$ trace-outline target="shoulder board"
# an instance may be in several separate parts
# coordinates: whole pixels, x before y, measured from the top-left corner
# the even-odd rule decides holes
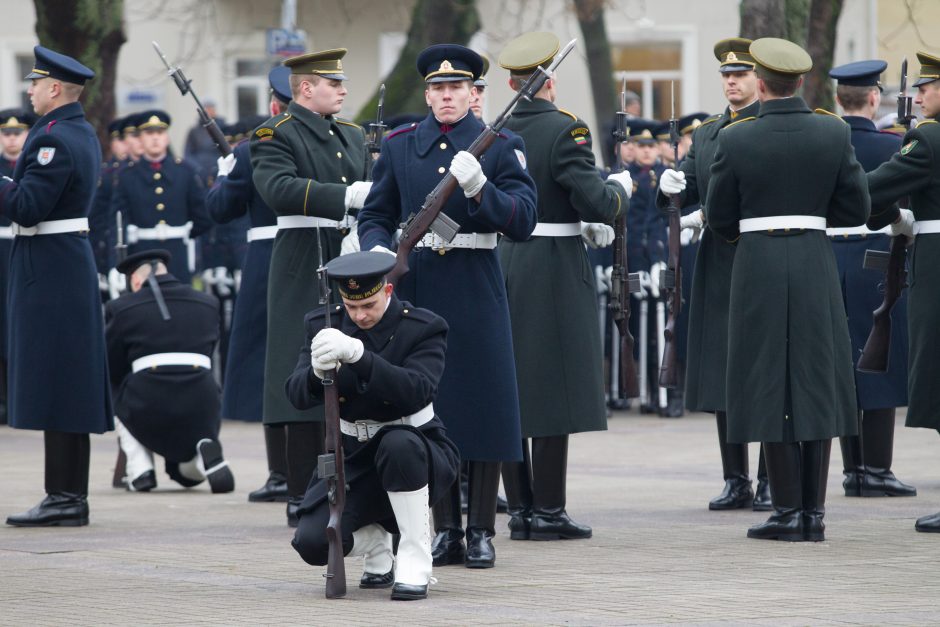
[[[756,116],[750,116],[733,122],[724,127],[722,130],[726,130],[730,128],[743,122],[752,121],[757,119]]]
[[[274,126],[276,129],[277,127],[291,119],[292,119],[292,114],[288,113],[285,113],[283,119],[277,122]]]
[[[700,127],[718,120],[721,118],[722,114],[717,114],[710,117],[705,120],[699,125]]]
[[[305,315],[305,320],[309,321],[325,317],[325,307],[321,306],[309,312]],[[341,313],[343,308],[342,305],[336,304],[332,305],[333,309],[333,316],[337,313]]]
[[[823,114],[831,116],[836,118],[845,123],[845,120],[840,116],[834,113],[822,108],[817,108],[813,111],[818,114]]]
[[[390,139],[396,136],[407,132],[412,131],[417,127],[417,123],[412,123],[410,126],[394,131],[387,135],[386,140]]]
[[[350,126],[359,129],[363,128],[361,126],[351,122],[342,120],[343,119],[336,118],[335,121],[339,124]]]
[[[924,125],[933,124],[939,123],[934,119],[926,119],[921,121],[917,124],[916,128],[918,128]]]
[[[426,309],[414,306],[407,302],[403,302],[402,317],[403,320],[407,319],[424,323],[429,323],[440,317],[438,315]]]
[[[568,116],[575,120],[577,120],[578,119],[576,115],[566,110],[559,108],[558,109],[559,112]]]

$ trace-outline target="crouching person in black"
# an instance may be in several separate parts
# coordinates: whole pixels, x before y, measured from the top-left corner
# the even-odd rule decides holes
[[[455,444],[446,437],[444,425],[434,412],[433,402],[444,367],[447,323],[438,315],[397,299],[385,276],[396,260],[384,253],[362,252],[335,258],[325,268],[338,287],[344,303],[313,311],[304,318],[308,341],[287,384],[287,393],[294,406],[303,410],[318,403],[323,394],[322,373],[337,367],[336,382],[339,398],[348,491],[341,523],[344,555],[365,558],[360,588],[392,588],[392,600],[425,599],[432,574],[430,505],[440,499],[456,478],[460,460]],[[325,532],[329,517],[326,482],[314,477],[299,508],[299,523],[292,545],[311,566],[328,564],[328,544]],[[393,557],[391,532],[400,534],[397,556]],[[324,329],[325,311],[331,314],[331,328]]]

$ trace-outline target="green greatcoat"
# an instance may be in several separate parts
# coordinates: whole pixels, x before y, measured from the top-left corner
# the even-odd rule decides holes
[[[940,388],[935,380],[940,367],[940,259],[940,234],[921,234],[916,236],[910,255],[909,268],[908,322],[910,339],[907,426],[940,429]],[[872,226],[879,229],[898,215],[889,205],[909,194],[909,205],[917,221],[940,220],[940,124],[934,119],[927,119],[906,134],[901,151],[868,175],[872,204]]]
[[[708,226],[720,237],[737,243],[731,281],[727,386],[728,442],[792,442],[818,440],[857,434],[857,414],[850,340],[833,250],[824,230],[807,230],[739,233],[739,219],[796,215],[822,216],[832,228],[862,225],[869,217],[870,203],[865,173],[854,157],[849,125],[833,114],[814,114],[799,97],[764,101],[757,117],[736,122],[721,130],[708,191]]]
[[[507,287],[520,405],[523,437],[543,437],[606,429],[602,346],[599,334],[595,279],[580,235],[561,237],[535,237],[519,243],[503,237],[498,252]],[[627,208],[627,196],[618,182],[602,180],[596,169],[591,144],[591,136],[585,122],[542,98],[519,102],[506,126],[524,139],[529,170],[538,191],[537,215],[540,223],[612,222],[616,215]]]
[[[345,214],[345,193],[347,184],[366,178],[365,136],[361,127],[336,118],[320,116],[292,101],[286,112],[270,119],[253,132],[250,145],[254,183],[260,195],[278,216],[313,216],[339,221]],[[273,246],[268,289],[268,330],[264,380],[263,419],[266,424],[293,422],[323,421],[322,407],[301,411],[291,405],[285,393],[285,383],[292,372],[305,339],[304,318],[306,313],[320,306],[317,275],[319,256],[317,243],[318,233],[316,228],[279,229]],[[322,228],[320,232],[323,263],[339,255],[343,233],[335,228]]]
[[[708,229],[703,229],[695,261],[689,305],[689,322],[686,365],[685,403],[688,410],[713,412],[726,410],[726,379],[728,344],[728,325],[731,273],[736,247]],[[694,131],[690,150],[678,169],[686,174],[686,188],[681,195],[682,207],[701,204],[704,212],[708,211],[707,193],[711,168],[718,145],[719,132],[733,121],[729,108],[724,113],[707,119]],[[735,119],[757,116],[760,104],[756,101],[737,112]],[[657,195],[657,203],[660,208],[668,207],[669,198],[660,191]]]

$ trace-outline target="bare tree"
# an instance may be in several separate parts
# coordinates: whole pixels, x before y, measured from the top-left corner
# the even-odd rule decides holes
[[[574,6],[583,39],[591,85],[596,123],[599,129],[606,129],[606,124],[614,118],[617,97],[614,89],[612,57],[604,15],[606,0],[574,0]],[[603,150],[605,165],[610,165],[611,156],[608,150]]]
[[[96,130],[103,147],[108,145],[107,126],[115,113],[115,96],[114,92],[118,55],[121,47],[126,41],[123,25],[124,0],[34,0],[36,15],[36,33],[41,44],[75,58],[96,72],[96,78],[86,84],[82,99],[87,119]]]

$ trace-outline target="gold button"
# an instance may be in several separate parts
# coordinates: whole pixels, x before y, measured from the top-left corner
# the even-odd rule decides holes
[[[346,398],[344,397],[339,397],[338,401],[342,403],[345,402],[346,402]]]
[[[341,152],[337,152],[336,155],[338,158],[342,158],[342,154]]]
[[[442,166],[438,168],[438,172],[441,174],[443,174],[445,172],[445,168]]]
[[[153,176],[154,180],[159,180],[162,178],[162,174],[159,172],[155,172]]]
[[[165,220],[161,220],[160,219],[159,224],[166,224],[166,221]]]
[[[342,176],[341,179],[341,181],[345,183],[346,181],[347,183],[347,178],[344,176]]]
[[[162,211],[165,209],[165,205],[163,203],[159,203],[155,206],[158,211]]]
[[[445,149],[447,148],[447,144],[444,142],[443,141],[440,145],[440,149],[444,150]]]
[[[334,135],[334,132],[331,130],[328,131],[330,135]]]
[[[403,309],[403,314],[408,314],[409,312],[409,310],[407,309]]]
[[[165,189],[161,187],[157,187],[156,189],[155,187],[155,193],[158,195],[162,194],[164,190]]]

